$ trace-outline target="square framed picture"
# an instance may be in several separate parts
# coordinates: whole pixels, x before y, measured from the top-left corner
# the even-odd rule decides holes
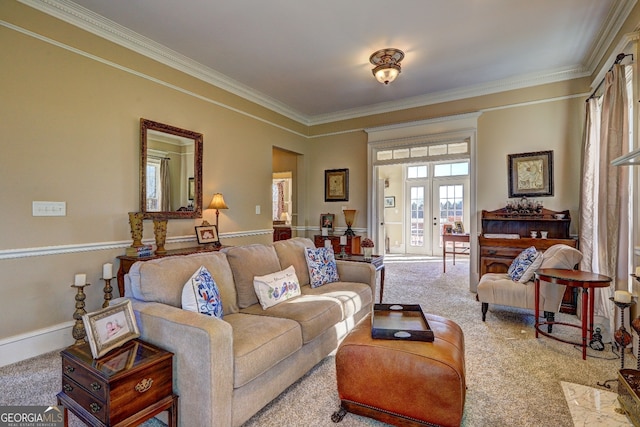
[[[508,155],[508,176],[509,198],[529,196],[553,196],[554,191],[553,182],[553,151],[541,151],[536,152]]]
[[[334,227],[335,215],[330,213],[324,213],[326,214],[321,214],[320,219],[320,223],[321,229],[328,229],[329,232],[333,232]]]
[[[333,169],[331,170],[325,170],[325,202],[336,201],[348,201],[349,197],[349,169]]]
[[[395,201],[395,196],[385,196],[384,199],[384,207],[387,208],[392,208],[396,206]]]
[[[131,302],[127,301],[108,307],[98,311],[86,314],[82,317],[91,351],[94,359],[98,359],[106,354],[110,351],[121,346],[127,342],[140,336],[140,333],[135,318],[132,307]]]
[[[215,225],[209,225],[205,226],[196,226],[195,228],[197,239],[199,244],[211,244],[211,243],[215,244],[219,243],[219,238],[217,228]]]
[[[456,234],[464,234],[464,227],[462,221],[454,221],[453,228],[452,232]]]

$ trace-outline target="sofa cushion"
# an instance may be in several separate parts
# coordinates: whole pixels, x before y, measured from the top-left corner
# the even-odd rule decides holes
[[[311,239],[299,237],[295,237],[295,238],[273,242],[273,244],[280,262],[281,268],[283,269],[291,265],[295,268],[295,271],[301,286],[307,285],[310,283],[308,267],[305,255],[305,248],[315,248],[313,241]]]
[[[164,303],[178,308],[182,307],[182,292],[185,283],[200,266],[205,266],[216,282],[221,295],[224,313],[230,314],[238,311],[236,292],[233,275],[227,261],[226,254],[218,251],[209,252],[186,255],[180,255],[164,257],[142,262],[135,262],[128,273],[133,297],[142,301]]]
[[[306,248],[305,253],[310,279],[310,285],[313,287],[317,287],[328,283],[340,281],[337,271],[337,267],[333,250],[333,248],[323,248]]]
[[[513,261],[508,269],[507,274],[512,280],[521,282],[522,283],[529,281],[535,271],[540,265],[542,261],[542,254],[538,252],[535,246],[531,246],[520,253]]]
[[[253,286],[253,280],[255,276],[262,276],[282,270],[275,249],[272,245],[253,244],[251,245],[233,247],[222,249],[226,254],[235,281],[237,296],[237,301],[239,308],[245,308],[253,305],[259,302]]]
[[[264,276],[256,276],[254,279],[254,288],[261,306],[264,310],[288,299],[300,295],[300,285],[293,266],[290,266],[284,270]]]
[[[223,317],[223,308],[219,290],[216,283],[207,269],[202,265],[191,277],[183,287],[182,300],[182,308],[186,310],[221,318]]]
[[[303,343],[308,343],[316,337],[342,320],[343,312],[342,305],[340,301],[336,299],[319,295],[301,295],[264,310],[258,304],[242,309],[241,313],[289,319],[293,320],[299,323],[301,328]]]
[[[227,315],[224,320],[232,326],[233,330],[234,378],[234,388],[239,388],[256,378],[298,350],[302,347],[302,336],[299,323],[291,320],[282,318],[259,316],[238,313],[231,315]]]
[[[342,320],[352,316],[365,307],[373,302],[373,296],[371,288],[368,284],[349,282],[333,282],[320,287],[313,288],[309,286],[302,287],[301,291],[303,295],[309,295],[322,296],[334,298],[340,301],[342,306]]]

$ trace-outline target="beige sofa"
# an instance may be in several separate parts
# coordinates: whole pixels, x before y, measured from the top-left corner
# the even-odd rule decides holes
[[[174,392],[179,395],[179,424],[186,427],[225,426],[239,426],[286,389],[336,348],[343,337],[371,310],[376,283],[376,272],[371,264],[336,260],[340,281],[313,288],[309,287],[309,275],[304,254],[304,247],[315,247],[311,239],[295,238],[267,245],[259,244],[226,248],[219,252],[166,257],[134,264],[125,278],[125,296],[131,300],[143,340],[153,343],[174,353]],[[181,309],[181,298],[183,286],[197,269],[203,265],[209,270],[220,290],[224,314],[222,319]],[[301,289],[301,295],[264,310],[258,302],[253,286],[253,277],[273,273],[284,269],[294,265]]]

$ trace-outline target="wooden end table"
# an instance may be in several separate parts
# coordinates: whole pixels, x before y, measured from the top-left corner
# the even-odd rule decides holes
[[[57,394],[58,405],[63,405],[65,414],[65,427],[68,425],[68,410],[89,426],[112,427],[136,426],[164,411],[169,413],[168,421],[170,427],[178,427],[178,396],[173,394],[172,381],[172,364],[173,354],[140,340],[132,340],[101,358],[93,359],[89,344],[73,346],[62,351],[62,391]]]
[[[462,252],[456,252],[456,242],[464,242],[469,243],[470,239],[470,235],[467,233],[463,234],[449,233],[445,233],[442,235],[443,249],[443,272],[446,272],[446,254],[453,254],[453,265],[455,265],[455,254],[469,254],[469,248],[467,248]],[[452,251],[447,251],[447,242],[452,242],[453,246]]]
[[[539,334],[562,342],[582,346],[582,358],[586,361],[587,337],[587,331],[590,339],[593,339],[594,310],[594,296],[591,291],[592,289],[609,287],[612,279],[610,277],[598,274],[576,270],[560,269],[540,269],[535,272],[535,335],[537,339]],[[580,325],[565,322],[547,321],[539,322],[540,282],[541,280],[549,283],[582,289],[582,313]],[[541,330],[540,327],[544,325],[552,325],[554,324],[563,325],[576,328],[581,328],[582,336],[582,341],[579,343],[566,340],[552,335]]]

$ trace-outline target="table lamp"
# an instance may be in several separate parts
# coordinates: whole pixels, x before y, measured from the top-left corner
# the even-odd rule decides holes
[[[355,236],[355,232],[352,230],[351,226],[353,225],[355,218],[356,210],[345,209],[343,212],[347,226],[347,230],[345,231],[344,235],[349,236]]]
[[[219,214],[219,210],[222,209],[228,209],[228,207],[224,200],[223,195],[220,193],[215,193],[209,206],[208,205],[208,209],[216,209],[216,220],[215,224],[218,231],[218,235],[219,235],[218,220]]]

